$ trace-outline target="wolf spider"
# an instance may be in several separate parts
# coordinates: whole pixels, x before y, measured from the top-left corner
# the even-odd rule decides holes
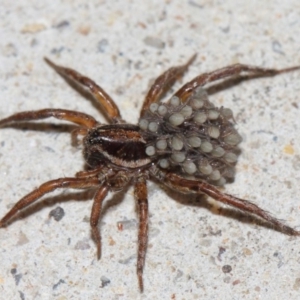
[[[262,219],[285,234],[299,236],[300,232],[286,225],[253,203],[219,191],[218,187],[233,179],[235,166],[239,153],[238,145],[242,140],[235,128],[231,110],[223,107],[217,108],[209,101],[204,86],[215,81],[240,77],[244,74],[250,77],[272,76],[300,68],[296,67],[278,70],[239,64],[233,65],[200,75],[184,85],[166,102],[161,102],[162,96],[188,68],[197,55],[194,55],[186,64],[170,68],[157,78],[146,95],[141,111],[138,125],[132,125],[124,122],[118,108],[110,96],[92,80],[71,69],[57,65],[46,58],[46,62],[64,77],[86,88],[100,104],[111,124],[104,125],[85,113],[62,109],[49,109],[21,112],[0,120],[1,127],[17,122],[37,120],[50,117],[75,123],[79,126],[72,132],[73,136],[83,135],[83,154],[88,169],[77,173],[74,177],[60,178],[46,182],[17,202],[0,221],[0,227],[4,227],[9,222],[16,218],[20,212],[46,194],[60,188],[65,189],[69,188],[86,189],[97,187],[93,203],[90,220],[92,236],[97,246],[97,258],[101,257],[101,239],[98,227],[102,204],[108,193],[122,190],[130,184],[134,184],[134,192],[139,220],[138,235],[137,273],[140,291],[143,292],[143,280],[142,276],[146,253],[148,232],[148,215],[147,180],[151,179],[178,191],[184,193],[206,194],[215,200]]]

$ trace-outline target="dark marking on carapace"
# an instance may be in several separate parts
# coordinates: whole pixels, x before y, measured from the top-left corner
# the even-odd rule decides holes
[[[147,165],[151,162],[145,151],[146,149],[146,142],[140,134],[139,131],[139,127],[125,124],[115,124],[113,125],[104,125],[90,130],[84,141],[85,148],[84,152],[85,158],[89,165],[93,167],[98,166],[107,161],[115,165],[124,166],[124,162],[128,168],[138,168]]]

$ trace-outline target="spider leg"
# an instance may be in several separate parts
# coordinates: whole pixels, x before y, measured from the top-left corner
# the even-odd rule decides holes
[[[97,246],[97,255],[98,261],[101,257],[101,236],[99,231],[98,224],[101,212],[103,200],[104,200],[108,193],[109,189],[106,185],[102,185],[97,191],[95,195],[90,219],[90,223],[92,232],[92,236]]]
[[[78,137],[79,135],[83,135],[83,136],[87,135],[88,131],[88,129],[79,127],[79,128],[74,129],[71,133],[71,137],[72,143],[73,146],[77,146],[79,145],[79,141]]]
[[[141,112],[140,117],[142,117],[145,111],[149,108],[151,104],[159,101],[161,97],[166,91],[169,87],[173,85],[178,78],[179,77],[183,75],[183,74],[188,68],[195,59],[196,58],[196,54],[194,54],[188,61],[186,64],[179,66],[170,68],[157,78],[151,87],[147,94],[143,104]]]
[[[80,171],[75,174],[75,177],[78,178],[82,178],[97,177],[100,183],[102,183],[106,181],[110,178],[117,174],[116,173],[113,169],[109,168],[106,168],[102,165],[101,165],[97,167],[97,168],[85,171]]]
[[[100,104],[110,120],[114,123],[118,123],[122,122],[122,119],[119,110],[117,106],[113,100],[101,87],[97,85],[94,81],[87,77],[82,75],[73,69],[67,68],[57,65],[51,61],[47,58],[44,58],[47,63],[52,67],[60,74],[65,77],[70,79],[82,85],[87,88],[94,97]]]
[[[279,70],[275,69],[270,69],[253,66],[249,65],[239,64],[235,64],[230,66],[229,66],[210,72],[202,74],[196,77],[192,80],[181,87],[174,95],[178,97],[184,102],[195,89],[199,86],[203,86],[209,83],[228,77],[240,75],[244,72],[254,75],[256,74],[262,76],[269,77],[288,72],[300,69],[300,66],[282,69]]]
[[[94,177],[95,178],[83,178],[85,179],[79,178],[61,178],[54,180],[49,181],[43,184],[38,188],[28,194],[16,203],[12,208],[0,221],[0,228],[5,226],[9,220],[16,216],[21,210],[33,203],[44,195],[55,190],[59,188],[69,188],[84,189],[93,187],[99,184],[98,178]]]
[[[24,121],[29,121],[43,119],[51,117],[62,120],[66,120],[79,125],[89,128],[95,127],[98,123],[93,117],[86,114],[74,111],[61,109],[44,109],[36,111],[28,111],[15,114],[4,119],[0,120],[0,127],[6,125],[10,123]]]
[[[101,171],[103,168],[103,166],[101,166],[99,167],[91,170],[85,171],[80,171],[75,174],[76,178],[81,178],[94,177],[98,175]]]
[[[143,269],[145,260],[147,244],[148,240],[148,204],[147,193],[148,195],[146,181],[144,178],[140,178],[138,182],[135,184],[134,191],[136,201],[139,218],[138,244],[137,272],[139,284],[140,291],[143,292]]]
[[[283,233],[296,236],[300,235],[300,231],[298,231],[286,225],[282,222],[274,217],[269,213],[250,201],[238,198],[231,195],[220,192],[216,187],[203,181],[185,179],[177,175],[172,173],[168,173],[165,178],[168,184],[180,191],[185,192],[189,192],[193,191],[197,193],[204,193],[211,197],[215,200],[223,203],[233,207],[239,210],[256,216],[266,221],[270,224],[274,225],[274,227],[279,229]]]

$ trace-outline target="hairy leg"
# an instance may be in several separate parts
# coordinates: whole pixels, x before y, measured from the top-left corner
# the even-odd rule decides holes
[[[231,195],[220,192],[218,188],[214,186],[203,181],[185,179],[175,174],[171,173],[167,173],[165,176],[166,184],[182,192],[190,192],[203,193],[211,197],[215,200],[235,208],[243,212],[249,213],[262,219],[266,221],[285,234],[297,236],[300,235],[300,231],[298,231],[286,225],[278,219],[274,218],[271,214],[267,212],[250,201],[238,198]]]
[[[0,228],[5,226],[9,220],[18,215],[19,212],[42,197],[42,196],[59,188],[64,188],[64,189],[68,188],[83,189],[90,188],[98,185],[99,183],[98,178],[95,177],[91,178],[61,178],[54,180],[49,181],[43,184],[38,188],[28,194],[16,203],[12,208],[0,221]]]
[[[47,58],[44,60],[60,74],[86,87],[103,108],[104,111],[109,118],[113,123],[118,123],[122,122],[122,119],[119,110],[117,106],[111,97],[98,85],[94,81],[87,77],[82,75],[75,70],[57,65],[51,61]]]
[[[106,185],[102,185],[97,191],[95,195],[90,219],[90,223],[92,232],[92,236],[97,246],[97,258],[100,259],[101,257],[101,236],[99,231],[98,224],[101,213],[102,205],[103,201],[107,195],[109,190],[109,189]]]
[[[251,75],[255,74],[264,76],[268,77],[269,76],[273,76],[284,73],[289,72],[300,69],[300,66],[293,67],[279,70],[275,69],[270,69],[262,68],[248,65],[238,64],[228,66],[214,71],[202,74],[196,77],[192,80],[180,88],[174,95],[178,97],[184,102],[197,87],[206,85],[206,84],[222,79],[233,76],[237,76],[242,74],[244,72]]]
[[[104,166],[102,166],[98,167],[98,168],[86,171],[80,171],[75,174],[76,178],[81,178],[94,177],[96,176],[102,171],[103,167]]]
[[[89,128],[95,127],[98,123],[93,117],[86,114],[74,111],[61,109],[42,109],[44,110],[33,111],[29,111],[17,113],[4,119],[0,120],[0,127],[8,124],[13,123],[25,121],[30,121],[43,119],[53,117],[60,120],[64,120]]]
[[[88,129],[86,128],[82,128],[80,127],[75,129],[71,132],[71,136],[72,146],[77,146],[79,145],[79,141],[78,137],[79,135],[86,136],[88,133]]]
[[[144,265],[147,246],[148,238],[148,209],[147,188],[146,181],[144,178],[140,178],[138,182],[135,184],[134,191],[136,201],[137,205],[137,209],[139,217],[138,245],[137,271],[138,278],[140,291],[143,292],[143,269]]]
[[[195,60],[196,56],[196,54],[194,54],[185,65],[177,66],[178,67],[173,67],[169,69],[157,78],[151,87],[147,94],[143,104],[141,112],[140,117],[142,117],[145,111],[148,110],[151,104],[159,101],[161,96],[165,93],[168,88],[173,85],[178,78],[178,77],[182,76],[185,71],[187,70],[191,63]]]
[[[97,168],[85,171],[80,171],[75,174],[75,177],[78,178],[82,178],[97,177],[99,182],[99,184],[105,183],[108,180],[113,177],[118,173],[114,171],[114,170],[108,167],[103,166],[105,165],[101,165],[97,167]]]

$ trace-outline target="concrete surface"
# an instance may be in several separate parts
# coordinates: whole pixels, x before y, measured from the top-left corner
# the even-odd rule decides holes
[[[169,194],[150,182],[149,187],[150,219],[150,235],[144,275],[145,292],[139,294],[136,273],[137,221],[132,190],[117,196],[109,196],[101,223],[103,259],[96,261],[96,249],[90,235],[89,218],[93,193],[69,192],[51,194],[39,205],[30,210],[25,217],[0,230],[0,293],[2,299],[281,299],[300,299],[300,238],[293,238],[261,225],[253,220],[199,197],[183,197],[177,194]],[[74,68],[98,82],[117,102],[125,119],[131,122],[137,122],[139,110],[152,79],[171,66],[183,63],[194,53],[198,53],[198,58],[184,78],[185,82],[202,72],[239,62],[268,67],[282,67],[300,65],[300,4],[298,0],[278,1],[136,1],[53,1],[49,4],[34,0],[18,2],[3,0],[0,5],[0,118],[21,111],[53,107],[82,111],[105,121],[95,104],[76,92],[42,60],[45,55],[60,64]],[[299,228],[300,224],[299,174],[300,166],[299,119],[300,72],[247,82],[211,96],[216,105],[232,108],[236,117],[237,126],[244,139],[235,182],[226,186],[227,192],[253,201],[290,225]],[[0,129],[0,214],[4,215],[16,201],[42,183],[55,178],[73,175],[84,167],[80,149],[73,148],[70,143],[70,126],[50,126],[61,122],[45,120],[46,125],[30,125]],[[61,221],[55,221],[53,215],[58,217],[64,211]]]

